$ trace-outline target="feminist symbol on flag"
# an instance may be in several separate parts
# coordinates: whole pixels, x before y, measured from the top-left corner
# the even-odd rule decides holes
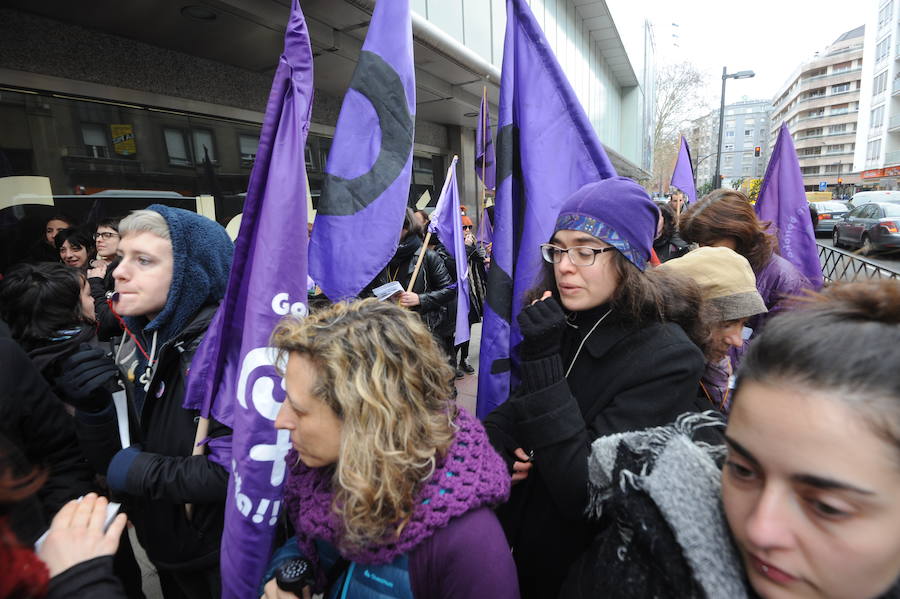
[[[403,82],[392,66],[376,53],[362,51],[350,85],[350,90],[357,92],[369,101],[377,116],[380,128],[381,145],[377,157],[368,172],[351,179],[343,178],[326,171],[322,192],[323,201],[319,203],[318,213],[339,216],[356,214],[380,197],[393,184],[408,162],[412,148],[413,140],[414,120],[407,107],[406,94]],[[341,143],[336,135],[334,143]],[[329,165],[334,162],[330,158]]]
[[[279,401],[275,396],[275,379],[279,380],[282,391],[284,390],[284,380],[278,376],[274,366],[276,351],[273,347],[263,347],[254,349],[247,353],[243,360],[237,386],[237,400],[242,407],[249,410],[246,393],[252,372],[265,367],[268,371],[265,376],[260,376],[253,382],[251,391],[252,405],[259,415],[274,423],[283,400]],[[289,430],[278,430],[274,444],[257,444],[250,448],[249,457],[253,460],[261,462],[272,462],[272,470],[270,480],[272,486],[277,487],[283,482],[286,470],[285,458],[291,447]],[[271,432],[276,433],[274,426]]]

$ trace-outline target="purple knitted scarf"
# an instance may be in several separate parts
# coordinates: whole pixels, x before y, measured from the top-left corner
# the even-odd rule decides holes
[[[401,554],[408,553],[456,517],[483,506],[493,506],[507,500],[510,489],[510,476],[504,463],[491,447],[483,427],[479,421],[460,408],[455,423],[459,429],[444,459],[438,460],[432,479],[419,489],[413,515],[399,537],[353,552],[342,553],[346,559],[362,564],[371,565],[389,563]],[[300,462],[290,468],[285,489],[285,500],[289,516],[295,527],[300,550],[312,561],[317,562],[314,541],[319,538],[338,548],[342,527],[337,516],[331,511],[333,468],[309,468]],[[292,450],[287,458],[293,464],[298,458]]]

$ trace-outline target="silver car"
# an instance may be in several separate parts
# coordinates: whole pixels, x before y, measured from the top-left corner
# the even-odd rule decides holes
[[[872,202],[854,208],[842,217],[833,230],[833,242],[835,247],[849,246],[861,249],[862,255],[867,255],[874,251],[881,250],[893,250],[900,249],[900,203]]]
[[[822,233],[827,234],[831,234],[836,224],[850,210],[845,203],[838,201],[823,201],[819,202],[811,202],[810,205],[815,208],[817,215],[817,219],[814,224],[814,232],[817,234]]]

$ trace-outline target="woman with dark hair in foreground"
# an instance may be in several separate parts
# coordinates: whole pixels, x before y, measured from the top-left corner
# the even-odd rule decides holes
[[[591,548],[573,569],[561,595],[567,598],[660,596],[870,599],[900,596],[900,352],[900,282],[884,281],[837,286],[799,303],[796,310],[775,317],[744,357],[726,432],[727,450],[690,441],[693,432],[714,422],[698,417],[681,419],[676,426],[601,438],[593,443],[589,465],[593,513],[614,519],[616,527],[595,538]],[[835,358],[834,347],[842,347],[841,356]]]

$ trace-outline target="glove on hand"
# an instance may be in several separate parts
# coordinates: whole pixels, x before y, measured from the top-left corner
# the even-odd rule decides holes
[[[63,399],[78,409],[89,412],[97,412],[103,410],[112,399],[111,391],[117,388],[118,369],[113,360],[100,349],[83,342],[77,351],[65,359],[61,364],[62,374],[54,380],[56,391]]]
[[[561,307],[553,297],[547,297],[524,308],[518,316],[518,322],[523,338],[520,348],[520,357],[524,360],[536,360],[550,356],[559,352],[562,338],[566,324],[566,317]]]

